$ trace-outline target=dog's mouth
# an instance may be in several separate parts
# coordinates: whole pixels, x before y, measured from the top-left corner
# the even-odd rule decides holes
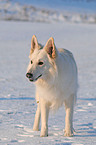
[[[43,74],[40,75],[36,78],[35,79],[31,78],[28,79],[33,82],[38,80],[42,75]]]

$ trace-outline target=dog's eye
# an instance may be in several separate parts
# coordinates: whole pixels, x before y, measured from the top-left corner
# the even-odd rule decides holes
[[[41,61],[37,63],[39,64],[37,65],[43,65],[43,62]]]
[[[33,63],[31,59],[31,65]]]

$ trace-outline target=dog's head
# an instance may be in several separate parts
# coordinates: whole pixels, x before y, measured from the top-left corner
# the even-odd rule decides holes
[[[51,80],[53,76],[54,79],[54,74],[56,70],[55,60],[56,60],[57,55],[57,51],[54,43],[54,39],[51,37],[47,42],[45,46],[43,48],[43,45],[39,44],[35,35],[33,35],[31,42],[31,47],[30,54],[29,56],[30,60],[27,71],[26,77],[29,78],[30,81],[34,82],[41,79],[46,80],[46,79],[48,80],[51,76]]]

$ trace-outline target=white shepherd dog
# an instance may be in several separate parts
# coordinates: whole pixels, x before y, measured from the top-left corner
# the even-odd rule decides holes
[[[77,93],[78,82],[77,77],[77,69],[75,61],[73,56],[71,52],[67,50],[63,49],[57,49],[54,43],[54,39],[52,37],[49,39],[44,47],[40,44],[39,44],[35,35],[33,35],[31,43],[31,49],[29,57],[30,58],[30,62],[28,67],[26,76],[28,77],[30,81],[35,82],[36,86],[36,100],[38,104],[33,128],[34,132],[39,130],[40,117],[41,115],[41,135],[39,136],[43,137],[48,136],[48,122],[49,110],[57,110],[63,103],[65,106],[66,113],[65,122],[65,131],[64,136],[73,136],[73,113],[74,105],[76,101]]]

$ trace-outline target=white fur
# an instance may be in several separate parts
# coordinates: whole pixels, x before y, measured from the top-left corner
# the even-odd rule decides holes
[[[49,135],[48,134],[48,118],[49,112],[52,108],[52,110],[56,110],[63,104],[65,104],[66,115],[65,122],[65,136],[73,136],[73,113],[74,105],[76,101],[77,91],[78,84],[77,83],[77,69],[75,61],[71,52],[67,50],[63,49],[57,49],[55,46],[53,38],[50,38],[44,48],[40,49],[39,49],[41,45],[38,44],[38,47],[35,48],[33,53],[30,54],[30,61],[31,59],[33,63],[31,65],[30,62],[28,68],[27,72],[29,72],[33,74],[33,78],[32,78],[36,85],[36,101],[39,102],[37,108],[33,129],[34,131],[39,130],[39,129],[40,115],[41,117],[41,137]],[[38,63],[39,61],[43,61],[45,63],[41,66],[39,66]],[[36,42],[37,45],[37,41],[36,36],[33,36]],[[36,78],[42,74],[42,76],[35,81]],[[48,54],[48,48],[49,50],[51,49],[52,46],[52,50],[51,52],[50,50]],[[53,57],[51,53],[55,54],[53,55]]]

